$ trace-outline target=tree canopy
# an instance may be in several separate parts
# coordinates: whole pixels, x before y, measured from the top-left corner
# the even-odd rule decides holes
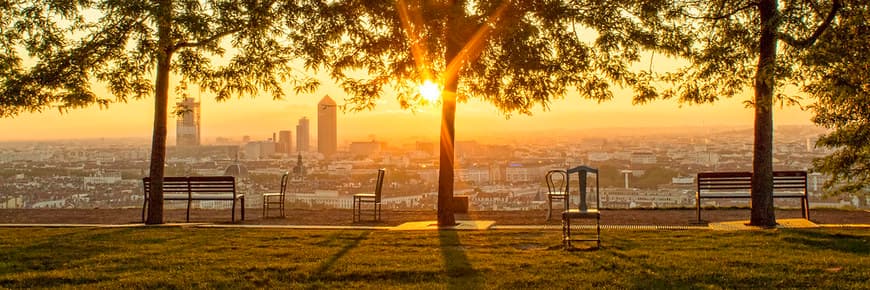
[[[818,45],[803,58],[804,74],[808,82],[803,90],[817,99],[811,107],[815,114],[813,121],[820,126],[834,130],[819,139],[816,145],[833,149],[833,153],[823,158],[815,160],[815,166],[819,171],[829,174],[832,178],[826,183],[826,187],[839,194],[852,194],[867,196],[870,191],[870,55],[866,52],[870,51],[870,6],[864,1],[849,1],[830,32],[821,37]]]

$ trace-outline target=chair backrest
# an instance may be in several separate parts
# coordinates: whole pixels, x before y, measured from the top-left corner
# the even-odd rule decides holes
[[[567,195],[567,172],[564,170],[550,170],[546,175],[545,179],[547,183],[548,189],[549,194],[559,193],[563,193]]]
[[[280,194],[283,195],[287,192],[286,191],[289,179],[289,172],[285,172],[282,176],[281,178],[280,185]]]
[[[595,209],[600,209],[600,203],[599,178],[597,169],[584,166],[576,166],[578,167],[571,168],[566,171],[567,175],[566,182],[566,192],[570,193],[569,187],[570,183],[570,176],[574,173],[578,173],[579,192],[580,196],[579,203],[579,210],[584,211],[588,210],[587,197],[587,176],[590,172],[595,174]]]
[[[381,194],[384,177],[385,173],[385,169],[382,168],[378,170],[378,174],[374,195],[375,193],[375,202],[380,203],[381,201]]]

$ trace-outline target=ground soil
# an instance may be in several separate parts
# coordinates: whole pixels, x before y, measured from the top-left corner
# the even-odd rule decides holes
[[[384,210],[380,222],[367,221],[353,223],[351,211],[342,209],[288,209],[285,217],[274,217],[264,218],[261,211],[257,209],[246,209],[246,220],[236,223],[248,225],[318,225],[341,226],[359,225],[374,226],[394,226],[407,222],[436,220],[436,211],[402,210]],[[141,223],[141,209],[0,209],[0,224],[122,224]],[[694,209],[633,209],[631,210],[602,210],[602,224],[617,225],[695,225],[698,218]],[[561,222],[557,212],[550,221],[546,221],[546,210],[537,211],[472,211],[466,214],[458,214],[456,219],[488,220],[495,221],[497,225],[556,225]],[[848,210],[814,209],[811,213],[811,220],[819,224],[870,224],[870,211],[862,210]],[[702,219],[706,222],[715,222],[749,220],[750,213],[748,209],[711,209],[702,211]],[[194,209],[191,213],[190,222],[205,223],[230,224],[230,210]],[[164,223],[178,223],[185,222],[185,209],[165,210]],[[801,218],[800,210],[777,210],[776,215],[777,219]],[[370,219],[370,215],[363,218]]]

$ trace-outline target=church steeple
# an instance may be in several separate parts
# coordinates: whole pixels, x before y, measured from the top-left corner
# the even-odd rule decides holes
[[[303,165],[301,153],[300,152],[297,156],[297,163],[295,167],[293,169],[294,176],[296,176],[300,177],[305,175],[304,165]]]

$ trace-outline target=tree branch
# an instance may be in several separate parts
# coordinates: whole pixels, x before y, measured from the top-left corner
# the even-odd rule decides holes
[[[171,48],[171,51],[175,51],[179,49],[190,47],[199,47],[205,45],[221,38],[225,36],[233,34],[242,31],[241,27],[234,29],[218,33],[208,38],[197,41],[191,42],[187,41],[183,41],[178,43]]]
[[[721,14],[710,16],[695,16],[683,13],[684,16],[691,19],[714,20],[720,20],[729,18],[742,11],[753,8],[753,7],[757,6],[758,2],[750,2],[744,6],[731,11],[725,14]]]
[[[829,27],[836,15],[843,6],[841,0],[833,0],[832,8],[822,24],[807,38],[802,40],[797,40],[792,36],[785,33],[778,33],[778,38],[793,47],[800,49],[806,48],[814,44],[814,43],[828,27]]]

